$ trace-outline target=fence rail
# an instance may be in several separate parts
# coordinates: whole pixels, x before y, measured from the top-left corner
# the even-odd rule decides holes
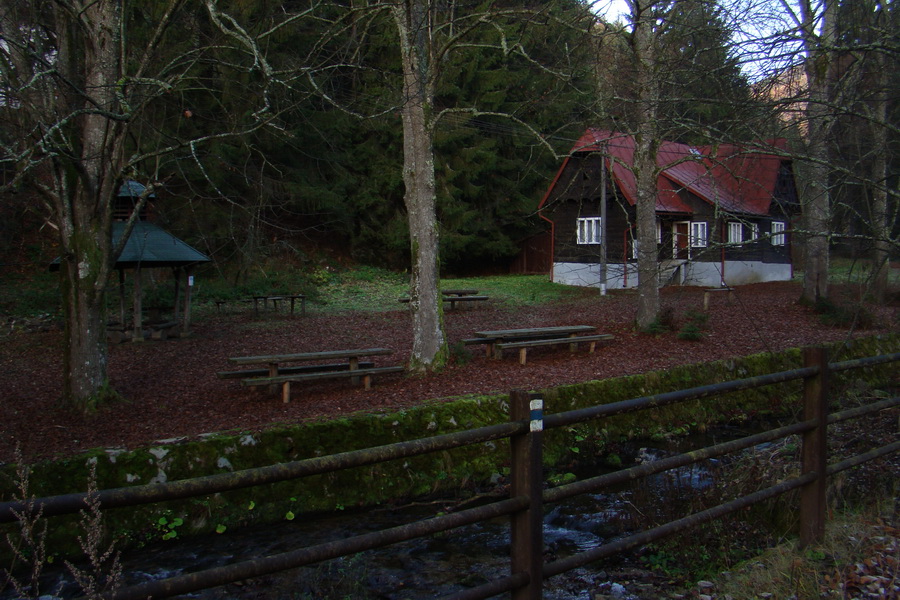
[[[900,404],[900,398],[892,398],[829,415],[827,411],[831,373],[900,362],[900,353],[829,364],[826,350],[812,347],[804,351],[804,367],[795,369],[543,416],[542,398],[522,391],[512,391],[510,422],[461,432],[269,466],[186,480],[98,491],[96,496],[102,509],[187,498],[272,483],[508,438],[512,463],[510,498],[489,504],[388,529],[266,557],[128,587],[115,592],[111,597],[119,600],[170,597],[353,554],[507,515],[511,517],[511,575],[449,596],[445,600],[481,599],[512,591],[513,600],[540,600],[544,579],[635,548],[726,515],[794,489],[800,489],[800,542],[805,545],[821,539],[824,532],[827,476],[900,450],[899,441],[828,466],[825,439],[828,425],[868,415]],[[543,431],[637,411],[803,379],[803,415],[799,422],[731,441],[546,490],[543,489],[542,448]],[[592,549],[549,563],[543,563],[542,517],[543,505],[756,446],[793,435],[801,435],[801,474],[776,485]],[[27,506],[17,502],[0,502],[0,522],[12,522],[25,511],[41,511],[43,517],[71,513],[84,509],[88,494],[70,494],[37,499]]]

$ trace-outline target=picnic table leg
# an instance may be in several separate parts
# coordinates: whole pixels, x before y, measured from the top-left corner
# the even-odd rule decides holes
[[[569,344],[569,348],[571,353],[573,353],[577,351],[577,342],[572,342],[574,343]],[[576,334],[571,334],[567,337],[572,338],[578,337],[577,336]]]
[[[502,350],[496,342],[492,342],[489,346],[490,350],[492,352],[494,359],[502,359]]]
[[[364,388],[366,390],[370,390],[371,388],[371,375],[367,375],[369,374],[363,376]]]
[[[349,370],[352,371],[359,369],[359,357],[350,357],[349,362]],[[359,376],[355,376],[350,378],[353,385],[357,385],[359,382]]]
[[[596,342],[592,341],[590,344],[589,353],[594,353],[596,344]]]
[[[278,363],[269,363],[268,367],[269,371],[269,377],[274,377],[279,374],[278,369]],[[270,393],[274,394],[277,393],[277,384],[273,384],[269,386]]]
[[[524,365],[526,364],[527,356],[527,347],[523,347],[519,349],[519,359],[520,365]]]
[[[290,381],[285,381],[282,386],[282,397],[283,403],[290,403],[290,393],[291,385]]]

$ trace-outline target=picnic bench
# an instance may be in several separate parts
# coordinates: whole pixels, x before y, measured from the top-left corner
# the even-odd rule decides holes
[[[488,300],[490,296],[482,295],[478,295],[479,290],[473,289],[446,289],[441,291],[444,302],[449,302],[451,311],[455,308],[457,302],[478,302]],[[399,298],[400,302],[406,303],[410,302],[410,297]]]
[[[254,313],[258,315],[259,309],[259,304],[261,303],[264,311],[267,307],[270,301],[274,311],[278,311],[278,303],[283,301],[290,303],[290,313],[294,314],[296,300],[300,300],[301,310],[301,315],[305,315],[305,303],[306,297],[302,294],[289,294],[285,295],[257,295],[244,300],[244,302],[253,302],[254,309]]]
[[[474,332],[475,338],[463,340],[465,344],[482,343],[487,344],[486,354],[500,360],[504,349],[519,349],[519,363],[525,365],[527,361],[527,352],[529,348],[543,346],[568,344],[572,352],[576,351],[578,343],[590,343],[589,352],[593,353],[597,342],[610,340],[614,337],[609,334],[602,334],[580,335],[595,332],[596,328],[592,326],[583,325],[563,326],[485,331]]]
[[[339,350],[278,355],[269,355],[238,357],[229,358],[230,363],[243,366],[258,365],[266,365],[266,369],[250,369],[242,371],[224,371],[217,375],[222,378],[241,378],[241,384],[248,387],[268,386],[274,391],[281,384],[283,402],[290,402],[291,383],[325,379],[350,377],[352,383],[357,384],[361,379],[366,390],[371,389],[371,376],[404,371],[403,365],[376,367],[371,363],[360,362],[361,357],[393,354],[392,350],[384,348],[368,348],[364,349]],[[304,368],[294,366],[285,366],[291,363],[311,361],[333,361],[345,358],[347,362],[309,365]]]

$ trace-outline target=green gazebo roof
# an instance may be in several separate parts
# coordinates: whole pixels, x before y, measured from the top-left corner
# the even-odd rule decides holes
[[[210,261],[210,258],[168,232],[153,224],[145,221],[137,221],[116,264],[116,269],[138,268],[180,267]],[[116,221],[113,225],[112,239],[114,246],[121,238],[125,223]],[[51,265],[51,270],[57,270],[59,266],[59,257]]]
[[[151,223],[143,221],[136,222],[122,253],[116,263],[116,268],[134,268],[139,266],[143,268],[187,266],[194,263],[210,262],[210,258],[168,232]],[[113,244],[115,245],[121,237],[125,224],[121,222],[115,222],[113,226]]]

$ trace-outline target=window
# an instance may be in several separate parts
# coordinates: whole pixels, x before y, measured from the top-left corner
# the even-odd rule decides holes
[[[749,230],[749,241],[755,241],[759,239],[759,224],[755,223],[748,224]]]
[[[657,219],[656,226],[656,232],[657,244],[661,244],[662,242],[662,226],[661,222]]]
[[[693,247],[707,247],[707,222],[691,222],[690,227],[690,245]]]
[[[728,244],[739,244],[743,242],[743,225],[739,222],[728,222]]]
[[[591,217],[589,218],[578,218],[577,223],[577,244],[601,244],[601,218],[597,217]]]
[[[771,242],[773,246],[781,246],[785,245],[785,234],[784,234],[786,227],[785,223],[780,221],[773,221],[771,224]]]

